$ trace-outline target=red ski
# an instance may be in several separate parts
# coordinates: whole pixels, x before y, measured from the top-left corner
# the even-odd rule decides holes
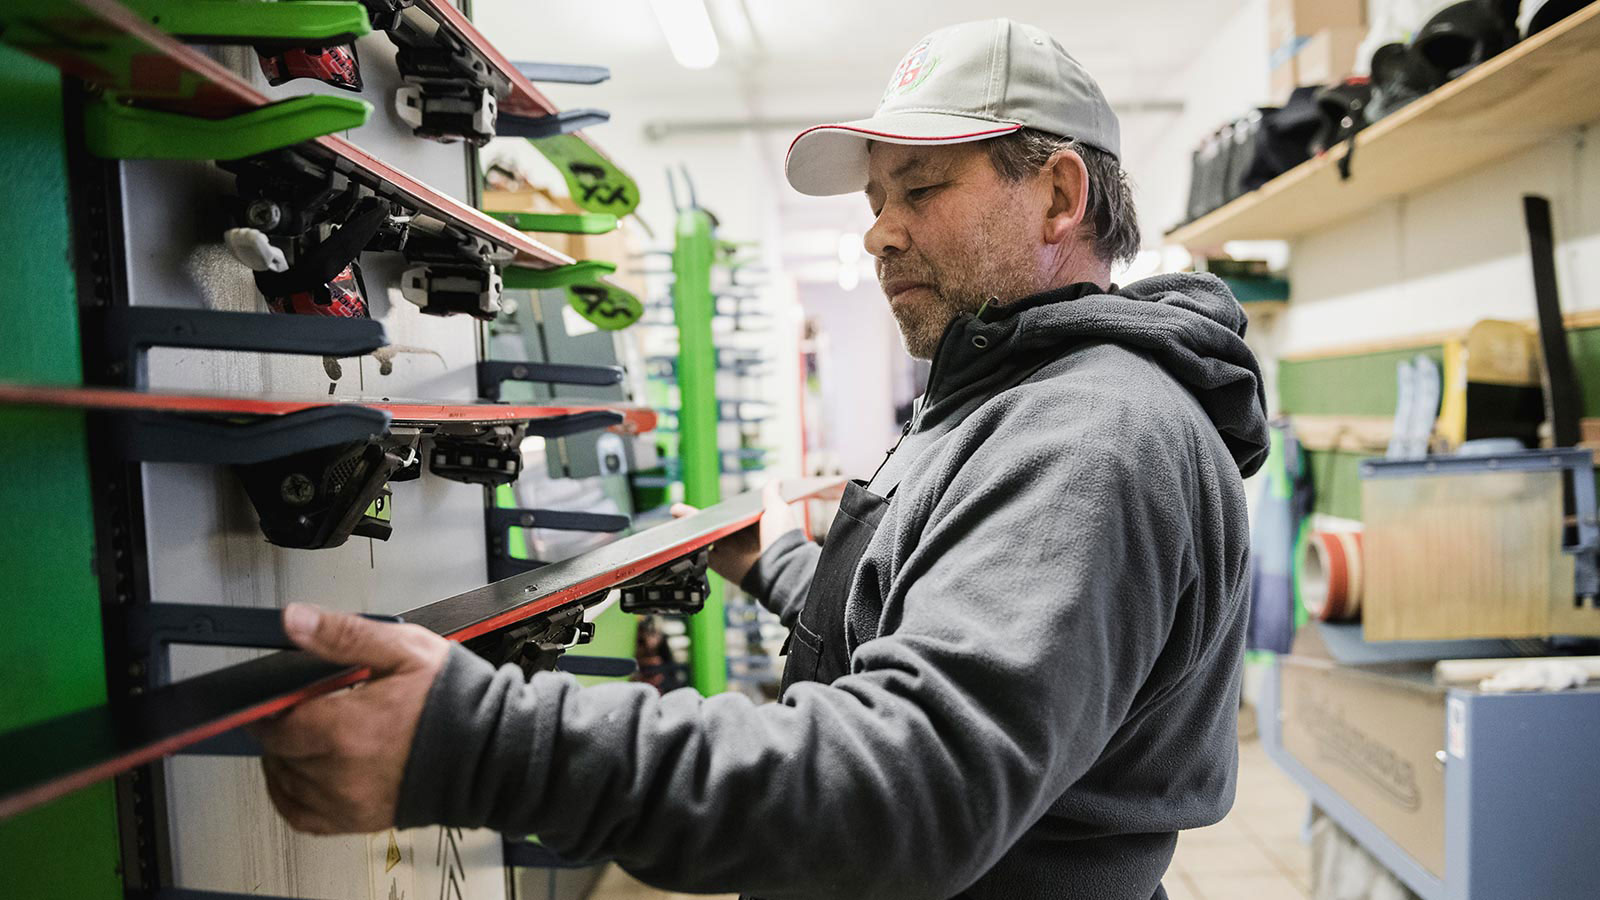
[[[254,416],[282,416],[315,408],[360,406],[387,412],[395,425],[422,427],[474,425],[486,426],[551,419],[595,412],[615,412],[622,417],[621,429],[633,433],[647,432],[655,428],[657,417],[652,409],[632,405],[600,403],[590,404],[526,405],[473,402],[447,403],[438,401],[380,398],[293,398],[262,395],[248,397],[204,394],[180,394],[91,387],[50,386],[0,383],[0,405],[13,405],[100,410],[188,413],[225,417]]]
[[[5,819],[90,784],[112,777],[323,694],[366,680],[370,672],[320,662],[301,652],[289,650],[162,687],[137,697],[115,715],[109,707],[94,708],[0,735],[0,819]],[[402,618],[456,641],[472,641],[496,660],[527,663],[532,657],[548,658],[582,637],[581,611],[616,587],[648,594],[693,592],[704,571],[703,551],[714,542],[756,522],[764,509],[760,492],[749,492],[697,513],[618,540],[600,549],[409,611]],[[783,494],[791,503],[825,494],[842,487],[840,479],[815,478],[784,483]],[[275,623],[276,610],[249,610]]]

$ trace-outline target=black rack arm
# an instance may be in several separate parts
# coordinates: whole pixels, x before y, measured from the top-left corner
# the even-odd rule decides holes
[[[619,366],[598,366],[486,360],[478,362],[477,373],[478,391],[480,398],[497,402],[501,396],[501,385],[506,381],[577,385],[602,387],[621,384],[625,371]]]

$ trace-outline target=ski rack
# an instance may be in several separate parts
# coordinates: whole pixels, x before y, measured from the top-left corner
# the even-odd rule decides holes
[[[403,250],[416,265],[403,278],[403,293],[428,313],[467,312],[482,319],[498,311],[501,271],[506,266],[542,269],[572,265],[573,259],[389,166],[332,132],[360,124],[371,110],[363,101],[317,95],[275,103],[212,59],[182,44],[115,0],[71,0],[65,9],[31,14],[25,9],[0,20],[9,42],[106,91],[144,105],[92,101],[84,105],[85,142],[112,157],[220,159],[242,179],[246,224],[261,234],[303,240],[311,214],[346,213],[370,197],[410,215],[403,226],[392,218],[384,232],[371,238],[380,250]],[[97,55],[120,52],[157,61],[169,77],[136,82],[136,76],[109,71]],[[68,47],[29,39],[66,25],[110,38]],[[183,84],[191,93],[174,97],[173,84]],[[341,250],[357,256],[367,243]]]
[[[0,773],[0,821],[95,782],[110,778],[331,691],[366,680],[370,671],[327,663],[297,651],[280,652],[130,695],[115,711],[109,706],[96,707],[0,734],[0,756],[10,763]],[[749,492],[690,516],[629,536],[585,554],[408,611],[403,619],[461,643],[529,628],[547,633],[554,624],[581,639],[582,610],[610,590],[657,570],[670,571],[675,562],[759,520],[764,507],[761,492]],[[785,483],[783,493],[791,503],[839,489],[842,479],[814,478]]]

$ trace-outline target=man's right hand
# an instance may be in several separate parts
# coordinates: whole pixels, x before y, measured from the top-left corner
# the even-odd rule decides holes
[[[782,535],[800,526],[795,515],[783,498],[778,481],[769,481],[763,490],[764,511],[758,523],[717,541],[709,551],[708,560],[710,568],[727,581],[738,585],[754,565],[761,554]],[[674,518],[680,518],[698,512],[694,507],[679,503],[673,505],[670,511]]]

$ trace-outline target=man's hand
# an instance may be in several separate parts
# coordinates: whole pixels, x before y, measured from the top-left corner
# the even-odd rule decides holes
[[[276,718],[257,723],[252,730],[266,751],[262,762],[271,801],[295,830],[319,834],[376,832],[394,824],[400,787],[418,721],[431,685],[447,659],[449,642],[421,626],[389,624],[296,603],[284,608],[284,624],[289,637],[304,650],[331,662],[369,667],[373,678],[353,688],[303,703]]]
[[[798,526],[797,520],[788,504],[783,499],[778,480],[767,482],[763,492],[764,511],[758,523],[719,540],[710,550],[708,560],[710,568],[726,580],[736,585],[740,583],[761,555],[777,538]],[[674,504],[671,510],[672,517],[679,518],[693,514],[698,510],[685,504]]]

